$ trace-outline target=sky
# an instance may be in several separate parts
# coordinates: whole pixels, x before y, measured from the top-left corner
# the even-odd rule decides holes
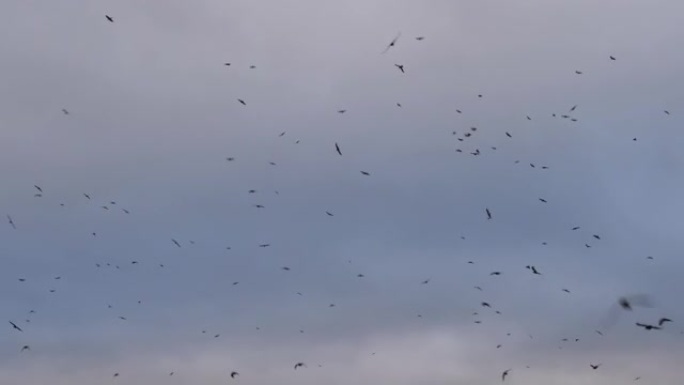
[[[499,384],[506,369],[509,384],[673,384],[680,380],[684,344],[681,271],[684,147],[684,90],[681,16],[684,4],[673,0],[635,1],[461,0],[237,1],[3,1],[0,5],[0,178],[0,382],[10,384],[284,384]],[[619,297],[647,295],[652,306],[620,310]],[[634,323],[655,324],[664,316],[673,320],[660,330],[645,330]]]

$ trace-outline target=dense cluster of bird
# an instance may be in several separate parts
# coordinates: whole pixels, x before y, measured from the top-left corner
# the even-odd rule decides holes
[[[652,303],[647,295],[634,295],[617,298],[614,311],[610,314],[608,322],[599,330],[595,333],[602,336],[615,322],[620,312],[633,310],[637,307],[653,307]],[[483,155],[487,150],[479,147],[466,148],[469,141],[479,133],[478,127],[469,127],[462,132],[452,131],[451,134],[456,137],[459,147],[455,148],[455,152],[479,156]],[[27,334],[31,332],[30,323],[37,310],[29,309],[27,318],[17,314],[7,322],[13,332]],[[662,316],[656,323],[636,322],[635,326],[648,331],[658,331],[663,329],[674,320]],[[132,214],[128,208],[121,207],[116,201],[100,198],[99,209],[106,211],[117,210],[126,215]],[[7,224],[12,231],[22,231],[21,212],[6,213]],[[551,117],[564,119],[573,122],[578,122],[577,105],[573,105],[564,113],[551,113]],[[50,186],[28,186],[36,199],[48,199],[50,195]],[[592,243],[602,241],[601,235],[588,231],[581,242],[586,248],[592,247]],[[389,55],[401,40],[402,34],[398,33],[379,54]],[[167,242],[175,248],[182,248],[195,243],[191,240],[186,242],[179,238],[169,236]],[[490,207],[482,207],[484,221],[496,221],[496,211]],[[343,146],[339,141],[333,141],[330,152],[344,158]],[[515,377],[513,367],[499,372],[501,381],[506,381],[510,376]],[[542,276],[544,270],[529,264],[524,266],[532,275]],[[96,268],[111,268],[120,269],[121,265],[103,262],[94,264]],[[488,301],[480,301],[480,307],[494,310],[495,314],[502,314]],[[402,75],[411,70],[403,64],[391,63]],[[97,198],[88,193],[74,193],[80,195],[85,201],[92,201]],[[529,163],[530,168],[549,171],[549,166]],[[227,375],[231,379],[237,381],[241,375],[239,371],[233,370]],[[298,361],[292,364],[294,370],[307,368],[306,363]],[[264,248],[272,247],[270,241],[253,245],[253,247]],[[545,197],[537,197],[538,203],[547,204],[554,201]],[[21,352],[31,351],[31,346],[23,344],[17,348]],[[514,136],[510,131],[505,131],[501,134],[508,140],[513,140]],[[501,276],[505,272],[496,270],[488,274],[493,277]],[[333,211],[324,209],[320,211],[330,217],[335,217]],[[237,98],[237,102],[246,108],[249,104],[242,98]],[[579,225],[566,229],[575,233],[583,228]],[[255,203],[251,205],[257,209],[266,209],[265,204]],[[25,276],[16,278],[22,284],[30,284]],[[369,177],[373,174],[366,170],[358,170],[361,175]],[[571,295],[571,290],[560,286],[556,289]],[[425,40],[425,36],[414,36],[413,41],[420,42]],[[422,285],[429,285],[432,279],[428,278],[418,282]],[[105,15],[105,20],[110,23],[115,23],[115,19],[109,15]],[[593,370],[599,369],[602,365],[592,363],[588,366]],[[129,320],[125,315],[116,315],[121,322]],[[290,266],[280,266],[281,270],[287,272],[292,271]],[[224,159],[228,162],[234,162],[237,157],[229,156]],[[617,61],[616,56],[606,55],[606,60]],[[60,109],[64,115],[72,114],[67,108]],[[337,114],[344,114],[349,111],[345,109],[337,109]],[[111,373],[114,378],[120,377],[124,372]],[[247,194],[257,194],[257,189],[249,189]],[[585,71],[575,70],[574,75],[583,75]],[[472,321],[477,324],[482,323],[482,319],[478,318]],[[476,290],[483,292],[482,286],[473,286]],[[220,333],[210,333],[215,338],[220,338]],[[138,265],[140,261],[132,260],[130,265]],[[232,62],[224,62],[223,66],[230,67]],[[497,146],[490,146],[488,150],[495,151]],[[364,278],[365,274],[359,273],[355,277]],[[54,276],[55,281],[61,280],[62,276]],[[669,110],[663,110],[664,115],[670,115]],[[526,114],[525,119],[531,121],[532,117]],[[97,237],[97,232],[91,232],[92,237]],[[462,110],[456,109],[457,114],[463,114]],[[330,303],[327,307],[335,307],[335,303]],[[282,132],[277,136],[282,137],[287,133]],[[173,376],[177,369],[167,374]],[[158,268],[164,268],[165,264],[159,264]],[[240,281],[235,281],[231,285],[238,285]],[[562,342],[568,342],[569,338],[563,338]],[[483,98],[483,94],[478,94],[477,98]],[[473,316],[479,316],[479,312],[474,312]],[[252,64],[249,69],[257,69]],[[396,103],[397,107],[402,107],[401,103]],[[56,289],[48,289],[52,294]],[[207,333],[206,329],[202,331],[203,335]],[[300,291],[296,295],[303,296]],[[274,167],[276,162],[270,162]],[[646,258],[652,260],[652,255]],[[499,343],[496,348],[502,348]],[[468,261],[470,265],[475,261]],[[575,343],[580,340],[574,338]],[[57,202],[62,206],[66,204]],[[516,164],[521,163],[517,159]],[[225,248],[230,250],[231,246]],[[641,376],[634,379],[639,380]]]

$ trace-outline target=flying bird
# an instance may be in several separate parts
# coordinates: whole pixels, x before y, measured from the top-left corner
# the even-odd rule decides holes
[[[509,373],[512,369],[508,369],[508,370],[503,371],[501,378],[502,378],[502,382],[505,381],[505,380]]]
[[[418,41],[420,41],[424,40],[425,37],[421,36],[419,36],[417,37],[414,38]]]
[[[69,111],[67,109],[63,108],[62,107],[62,111],[64,115],[69,115]]]
[[[10,215],[7,215],[8,223],[13,227],[11,228],[16,229],[16,227],[13,220]]]
[[[18,332],[23,332],[23,330],[13,322],[11,321],[7,321],[12,325],[13,329],[20,331]]]
[[[360,171],[361,173],[362,174],[366,176],[368,176],[371,174],[368,172],[364,171]]]
[[[610,60],[614,61],[617,59],[615,57],[611,55],[610,57],[609,55]]]
[[[594,365],[595,364],[590,364],[590,367],[594,370],[598,369],[602,364],[598,364]]]
[[[637,326],[642,327],[646,330],[661,330],[661,327],[648,324],[645,324],[637,322],[636,325]]]
[[[305,363],[301,362],[299,362],[294,365],[294,369],[296,370],[300,367],[306,367]]]
[[[178,247],[180,248],[181,246],[178,241],[174,240],[176,239],[171,239],[174,244]]]
[[[401,32],[399,32],[393,40],[388,44],[386,48],[382,53],[383,54],[384,54],[389,51],[390,48],[394,47],[396,43],[400,37],[401,36]]]
[[[662,326],[665,322],[674,322],[671,319],[667,318],[661,318],[658,323],[658,326]]]
[[[335,143],[335,148],[337,153],[341,156],[342,156],[341,150],[338,144],[339,143]]]
[[[396,64],[395,63],[395,67],[396,67],[403,73],[405,73],[404,69],[404,65]]]
[[[106,19],[110,22],[113,23],[114,21],[114,20],[111,16],[107,15],[105,15]]]
[[[235,371],[233,371],[232,373],[231,371],[230,377],[234,379],[235,377],[239,376],[239,373]]]
[[[241,102],[241,104],[246,106],[246,102],[245,101],[241,99],[237,99],[240,104]]]
[[[486,211],[487,218],[488,220],[492,219],[492,215],[489,209],[487,207],[485,211]]]

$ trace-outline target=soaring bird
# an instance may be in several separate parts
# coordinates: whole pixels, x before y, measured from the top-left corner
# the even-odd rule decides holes
[[[299,362],[294,365],[294,369],[296,370],[300,367],[306,367],[306,364],[302,362]]]
[[[584,73],[583,72],[578,70],[576,70],[575,73],[576,74],[580,75]]]
[[[107,15],[105,15],[106,19],[110,22],[113,23],[114,21],[114,20],[111,16]]]
[[[239,376],[239,373],[235,371],[233,371],[232,373],[231,371],[230,377],[234,379],[235,377]]]
[[[414,38],[418,41],[420,41],[424,40],[424,37],[423,36],[419,36],[417,37]]]
[[[362,174],[366,176],[368,176],[371,174],[368,172],[364,171],[360,171],[361,173]]]
[[[339,114],[343,114],[348,110],[344,109],[341,109],[337,111]]]
[[[395,68],[396,67],[403,73],[405,73],[404,68],[404,66],[399,64],[395,64]]]
[[[488,220],[492,219],[492,215],[489,209],[487,207],[485,211],[486,211],[487,218]]]
[[[241,104],[246,106],[246,102],[244,100],[237,98],[239,99],[237,99],[240,104],[241,102]]]
[[[661,328],[661,327],[648,324],[645,324],[637,322],[636,325],[637,326],[642,327],[646,330],[660,330]]]
[[[339,143],[335,143],[335,148],[337,153],[341,156],[342,156],[341,150],[338,144]]]
[[[329,216],[331,216],[331,217],[335,215],[328,211],[324,212]]]
[[[502,378],[502,382],[505,381],[505,380],[509,373],[512,369],[508,369],[508,370],[503,371],[501,378]]]
[[[13,220],[10,215],[7,215],[8,223],[13,227],[11,228],[16,229],[16,227]]]
[[[400,37],[401,36],[401,32],[399,32],[394,39],[390,42],[386,48],[382,53],[383,54],[384,54],[389,51],[390,48],[394,47],[396,43]]]
[[[69,115],[69,111],[67,109],[63,108],[62,107],[62,111],[64,115]]]
[[[590,364],[590,367],[594,370],[598,369],[602,364],[598,364],[594,365],[595,364]]]
[[[174,240],[176,239],[171,239],[174,244],[178,247],[180,248],[181,246],[178,241]]]
[[[11,321],[7,321],[12,325],[13,329],[20,331],[18,332],[23,332],[23,330],[13,322]]]
[[[22,352],[26,350],[29,350],[30,352],[30,346],[28,345],[24,345],[21,349],[20,353],[21,352]]]
[[[617,59],[615,57],[611,55],[610,57],[609,55],[610,60],[614,61]]]

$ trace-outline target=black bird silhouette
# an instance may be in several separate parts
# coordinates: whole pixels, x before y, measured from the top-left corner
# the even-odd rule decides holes
[[[360,171],[361,173],[362,174],[366,176],[368,176],[371,174],[368,172],[364,171]]]
[[[269,244],[260,244],[259,247],[264,248],[268,247],[271,245]]]
[[[502,378],[502,382],[505,381],[505,380],[509,373],[512,369],[508,369],[508,370],[503,371],[501,378]]]
[[[306,367],[306,364],[302,362],[299,362],[295,364],[294,367],[295,370],[299,368],[300,367]]]
[[[540,201],[544,203],[548,203],[546,202],[548,201],[542,198],[538,198],[539,200]]]
[[[502,272],[497,271],[493,271],[495,272],[490,273],[490,276],[497,275],[497,276],[502,274],[500,273]]]
[[[509,136],[507,137],[512,138],[512,135],[508,132],[504,133],[507,135],[505,136]]]
[[[66,109],[62,108],[62,111],[64,115],[69,115],[69,111]]]
[[[664,110],[664,113],[668,115],[670,115],[670,112],[668,110]]]
[[[576,231],[574,230],[577,230],[581,228],[578,226],[574,227],[570,230]]]
[[[241,104],[246,106],[246,102],[245,101],[241,99],[237,99]]]
[[[113,23],[114,21],[112,17],[108,15],[105,15],[106,18],[109,22]]]
[[[576,70],[575,73],[579,75],[583,74],[583,72],[578,70]]]
[[[176,239],[171,239],[174,244],[178,247],[180,248],[181,246],[178,241],[174,240]]]
[[[395,64],[395,68],[396,67],[403,73],[405,73],[404,68],[404,66],[399,64]]]
[[[342,155],[341,150],[338,144],[339,143],[335,143],[335,148],[337,152],[341,157]]]
[[[342,109],[337,111],[339,114],[343,114],[347,111],[346,109]]]
[[[598,369],[602,364],[598,364],[594,365],[595,364],[590,364],[590,367],[594,370]]]
[[[333,216],[335,215],[331,213],[332,212],[326,211],[326,213],[327,215],[332,217]]]
[[[396,43],[400,37],[401,36],[401,32],[399,32],[394,39],[390,42],[386,48],[382,53],[383,54],[389,51],[390,48],[394,47]]]
[[[491,305],[490,304],[486,302],[482,302],[481,305],[482,307],[486,307],[491,308]]]
[[[662,326],[665,322],[674,322],[671,319],[667,318],[661,318],[658,323],[658,326]]]
[[[16,229],[16,227],[13,220],[10,215],[7,215],[8,223],[13,227],[11,228]]]
[[[234,379],[235,377],[239,376],[239,373],[235,371],[233,371],[232,373],[231,371],[230,377]]]
[[[608,57],[613,61],[617,60],[616,59],[615,57],[611,55],[611,56]]]
[[[417,37],[414,38],[418,41],[420,41],[424,40],[424,37],[423,36],[419,36]]]
[[[532,274],[541,275],[541,273],[539,273],[535,266],[529,265],[527,266],[526,267],[526,268],[531,270],[534,273]]]
[[[225,61],[224,66],[229,66],[232,64],[228,62],[226,62]]]
[[[21,352],[22,352],[26,350],[30,350],[30,346],[28,345],[24,345],[21,349],[20,353]]]
[[[487,218],[488,220],[492,219],[492,215],[489,209],[487,207],[485,211],[486,211]]]
[[[35,188],[41,193],[43,192],[42,188],[40,186],[34,185]]]
[[[11,321],[7,321],[12,325],[13,329],[20,331],[18,332],[23,332],[23,330],[13,322]]]
[[[430,281],[430,279],[427,279],[423,281],[422,280],[421,284],[428,284]]]
[[[646,330],[660,330],[661,328],[661,327],[653,325],[647,324],[645,324],[637,322],[636,325],[640,327],[642,327]]]
[[[594,233],[593,237],[598,240],[601,240],[600,236],[595,234]]]

